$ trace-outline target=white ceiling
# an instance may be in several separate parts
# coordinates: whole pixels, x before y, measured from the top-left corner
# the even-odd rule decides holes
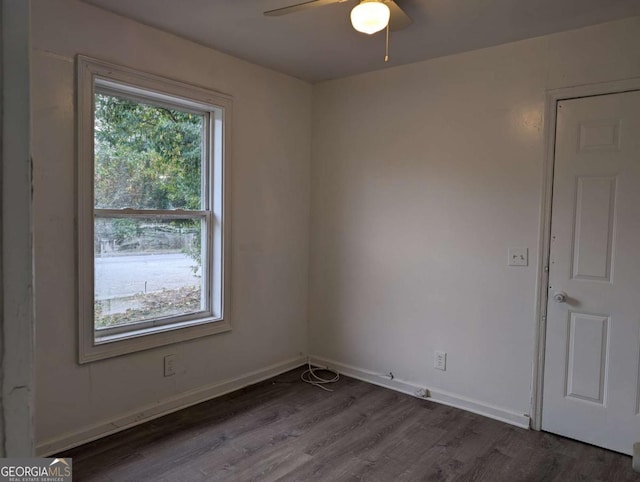
[[[350,0],[279,17],[264,17],[262,11],[298,3],[304,0],[82,0],[230,54],[311,82],[315,82],[485,47],[580,27],[640,14],[640,0],[396,0],[399,4],[415,21],[407,30],[391,33],[391,61],[384,64],[384,32],[369,36],[355,32],[350,25],[349,12],[358,0]]]

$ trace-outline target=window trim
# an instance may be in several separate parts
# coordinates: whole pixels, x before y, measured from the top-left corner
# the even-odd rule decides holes
[[[230,222],[229,207],[230,191],[229,148],[231,144],[231,127],[232,100],[230,96],[199,87],[84,56],[77,55],[77,66],[77,255],[79,351],[78,357],[81,364],[231,330],[230,297]],[[207,127],[210,144],[206,150],[205,176],[209,177],[209,190],[205,193],[207,204],[202,211],[174,210],[168,215],[185,218],[209,216],[209,229],[213,234],[208,242],[210,276],[205,288],[211,293],[211,313],[190,314],[175,318],[176,322],[169,324],[142,322],[137,330],[127,330],[125,334],[114,331],[96,341],[94,323],[94,138],[94,96],[97,85],[99,91],[159,105],[189,109],[199,112],[216,112],[209,119]],[[113,215],[138,214],[138,210],[99,210],[103,212],[114,211]],[[220,313],[213,313],[213,306],[220,305]],[[210,154],[220,162],[209,161]],[[150,210],[145,216],[153,217],[154,211]],[[221,299],[212,298],[219,293]]]

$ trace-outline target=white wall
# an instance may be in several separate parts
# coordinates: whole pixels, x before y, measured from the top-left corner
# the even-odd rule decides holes
[[[314,86],[312,158],[312,217],[310,283],[310,352],[318,357],[377,373],[389,373],[420,386],[446,391],[514,415],[529,414],[534,343],[536,288],[543,158],[543,117],[545,90],[640,76],[640,17],[351,77]],[[507,267],[508,247],[529,247],[529,267]],[[446,373],[432,369],[434,349],[448,352]]]
[[[109,421],[207,386],[298,357],[307,350],[307,301],[310,169],[311,85],[254,65],[73,0],[33,0],[32,64],[35,252],[37,307],[37,441],[41,451],[59,448],[71,440],[79,440],[88,433],[98,435]],[[234,101],[232,156],[232,332],[80,366],[77,362],[77,343],[74,211],[74,56],[80,53],[231,94]],[[171,352],[179,356],[179,375],[163,379],[162,358]]]
[[[638,18],[428,61],[316,85],[307,84],[73,0],[33,0],[32,87],[37,338],[37,441],[42,451],[103,433],[110,422],[171,400],[177,407],[187,394],[296,358],[307,350],[320,357],[374,372],[388,373],[421,386],[447,391],[514,414],[529,413],[533,354],[536,273],[543,152],[542,119],[545,89],[640,76],[640,22]],[[234,97],[232,205],[232,332],[81,366],[77,364],[74,207],[74,57],[78,52],[228,93]],[[508,246],[530,248],[530,265],[526,268],[506,267]],[[179,375],[162,377],[162,357],[169,353],[179,354]],[[436,348],[449,352],[447,372],[431,369]],[[311,190],[311,241],[309,237],[309,191]]]

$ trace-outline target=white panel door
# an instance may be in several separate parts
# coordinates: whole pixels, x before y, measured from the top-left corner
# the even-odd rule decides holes
[[[631,92],[562,101],[558,103],[555,153],[548,304],[543,397],[542,429],[631,455],[634,442],[640,442],[640,398],[639,394],[640,354],[640,92]]]

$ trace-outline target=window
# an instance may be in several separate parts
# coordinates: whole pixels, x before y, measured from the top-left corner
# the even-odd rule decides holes
[[[225,246],[228,241],[229,224],[225,214],[225,159],[231,101],[226,95],[80,56],[78,60],[78,203],[80,359],[82,363],[229,330],[228,293],[229,272]]]

